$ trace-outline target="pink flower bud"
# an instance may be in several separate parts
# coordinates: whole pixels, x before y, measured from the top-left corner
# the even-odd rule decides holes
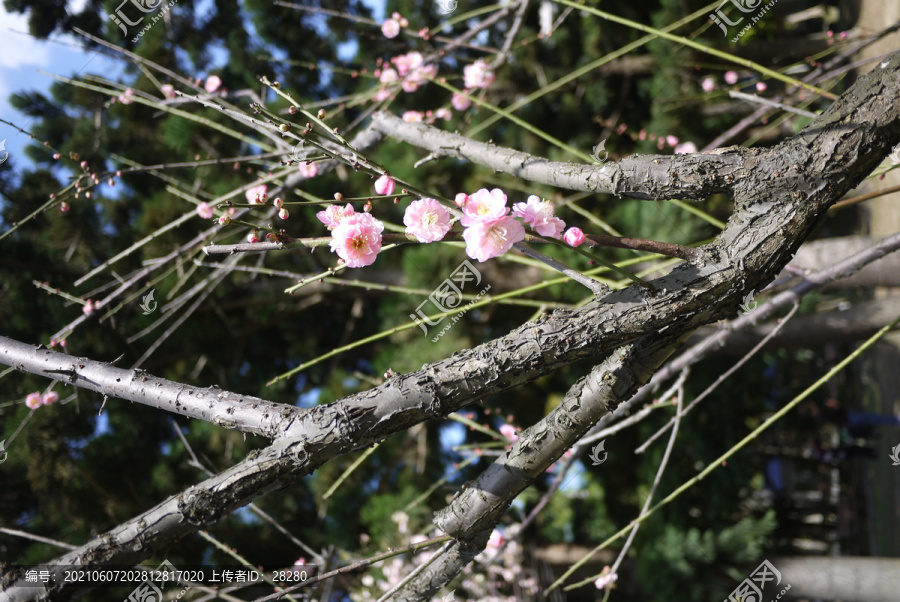
[[[465,193],[458,193],[455,197],[455,202],[458,207],[463,208],[469,200],[469,196]]]
[[[257,230],[253,230],[248,234],[246,238],[247,242],[251,243],[255,243],[259,242],[259,231]]]
[[[289,213],[287,209],[281,208],[278,212],[278,217],[283,220],[284,220],[288,219],[289,215]]]
[[[27,395],[25,401],[26,406],[32,410],[36,409],[42,405],[42,397],[40,392],[34,392]]]
[[[273,204],[275,208],[280,209],[283,207],[283,200],[279,197],[278,197],[274,199]]]
[[[232,222],[231,218],[227,215],[222,215],[224,216],[220,216],[219,220],[218,220],[221,225],[228,225]]]
[[[577,247],[581,245],[585,242],[585,237],[583,232],[580,228],[572,227],[567,230],[564,235],[564,241],[569,245],[573,247]]]
[[[377,194],[382,195],[393,195],[395,188],[395,184],[393,179],[386,175],[383,175],[375,181],[374,187]]]

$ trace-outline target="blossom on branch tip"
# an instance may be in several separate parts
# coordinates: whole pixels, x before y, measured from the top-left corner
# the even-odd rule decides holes
[[[415,236],[418,241],[424,243],[440,241],[451,229],[449,212],[437,200],[430,198],[415,200],[406,210],[403,221],[406,226],[406,233]]]
[[[127,105],[132,103],[134,99],[135,94],[132,88],[127,88],[123,93],[123,94],[118,97],[118,101],[123,104]]]
[[[174,86],[170,84],[165,84],[161,86],[161,90],[165,98],[172,99],[176,97]]]
[[[569,245],[573,247],[577,247],[585,242],[585,236],[582,230],[576,227],[571,227],[565,233],[563,239]]]
[[[389,176],[383,175],[375,181],[374,186],[376,193],[380,195],[393,195],[395,188],[395,181]]]
[[[701,83],[701,87],[705,93],[711,93],[715,88],[715,80],[711,77],[705,77]]]
[[[351,204],[347,203],[343,208],[338,205],[331,205],[326,210],[318,212],[315,216],[330,230],[337,228],[343,220],[356,214]]]
[[[469,65],[464,68],[464,87],[471,89],[480,88],[487,89],[496,79],[495,75],[488,64],[484,60],[480,59]]]
[[[339,255],[346,263],[348,267],[362,267],[372,265],[381,249],[383,223],[367,213],[353,215],[345,219],[332,231],[331,250]]]
[[[516,203],[513,207],[513,213],[523,219],[524,223],[543,236],[555,238],[560,238],[565,227],[565,223],[560,219],[554,216],[554,210],[552,205],[548,201],[543,201],[535,195],[530,195],[527,200],[527,203]]]
[[[59,400],[59,395],[56,391],[51,391],[43,395],[42,400],[43,405],[51,405]]]
[[[307,163],[301,162],[298,167],[298,170],[304,178],[311,178],[317,175],[318,171],[317,165],[315,162],[311,162]]]
[[[40,392],[34,392],[27,395],[25,401],[26,406],[32,410],[36,409],[41,406],[42,402],[42,397]]]
[[[202,202],[197,205],[196,211],[199,216],[204,219],[209,219],[213,217],[214,211],[212,207],[206,202]]]
[[[511,216],[507,216],[488,221],[470,221],[471,225],[464,231],[463,236],[466,243],[466,253],[471,258],[483,262],[508,252],[515,243],[525,239],[525,230],[521,223]]]
[[[85,315],[90,315],[94,310],[95,309],[92,300],[88,299],[86,303],[82,308],[82,310]]]

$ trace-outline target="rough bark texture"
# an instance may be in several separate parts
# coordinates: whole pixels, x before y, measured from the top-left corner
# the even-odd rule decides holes
[[[596,361],[638,349],[656,349],[645,360],[651,365],[679,339],[699,327],[734,314],[744,294],[767,284],[778,274],[832,203],[861,182],[900,139],[900,78],[900,53],[860,80],[821,117],[797,135],[771,149],[726,149],[717,153],[677,157],[635,157],[602,166],[557,165],[491,146],[486,157],[460,154],[485,163],[495,154],[502,166],[524,178],[549,177],[549,181],[572,189],[605,190],[636,198],[701,198],[713,192],[731,192],[736,208],[726,227],[695,264],[683,264],[653,282],[657,290],[649,293],[635,286],[599,297],[582,309],[554,312],[490,342],[390,380],[382,386],[297,415],[289,427],[290,439],[280,439],[268,448],[57,560],[62,563],[96,566],[138,561],[263,493],[284,486],[337,455],[374,443],[423,421],[445,415],[483,397],[523,384],[581,359]],[[463,500],[478,501],[489,514],[476,520],[481,528],[495,521],[512,487],[503,470],[492,469]],[[434,563],[438,583],[469,560],[482,539],[469,537],[461,541],[457,560]],[[449,134],[417,124],[409,141],[420,146]],[[404,599],[418,600],[436,583],[430,570],[408,587],[416,594]],[[616,379],[623,375],[635,383],[649,376],[642,367],[610,365]],[[523,467],[535,447],[522,445],[503,460]],[[33,589],[7,591],[16,600],[38,599],[49,594]],[[611,405],[615,395],[631,392],[631,385],[603,394]],[[54,598],[67,600],[76,592],[64,587]],[[379,115],[375,123],[379,128],[393,121]],[[538,436],[540,424],[533,441],[544,440],[554,429]],[[387,136],[405,137],[385,126]],[[464,533],[448,519],[448,530]],[[615,351],[626,344],[630,350]]]

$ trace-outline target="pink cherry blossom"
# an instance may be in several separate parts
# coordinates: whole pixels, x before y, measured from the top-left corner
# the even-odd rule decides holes
[[[511,216],[501,217],[501,218],[486,222],[473,221],[471,226],[464,231],[463,236],[466,243],[466,251],[468,256],[481,262],[506,253],[517,242],[524,240],[525,236],[525,230],[521,223]]]
[[[123,104],[127,105],[132,103],[134,99],[135,94],[132,88],[127,88],[123,93],[123,94],[118,97],[118,101]]]
[[[204,88],[208,93],[213,93],[217,91],[222,85],[222,81],[220,77],[216,75],[210,75],[206,80]]]
[[[724,75],[724,79],[727,84],[732,85],[736,84],[738,80],[738,74],[732,70],[728,70]]]
[[[42,402],[42,398],[41,393],[36,391],[27,395],[25,401],[26,406],[32,410],[36,409],[41,406]]]
[[[405,111],[402,116],[403,121],[411,123],[423,121],[424,117],[423,113],[419,111],[409,110],[411,111]]]
[[[600,576],[594,583],[597,588],[601,590],[606,588],[610,586],[617,581],[617,574],[611,572],[610,566],[605,566]]]
[[[166,99],[171,99],[176,97],[174,86],[170,84],[165,84],[161,86],[161,90],[164,95]]]
[[[397,69],[397,72],[400,77],[405,77],[411,72],[423,65],[424,61],[423,55],[417,51],[412,51],[403,55],[396,56],[391,59],[391,61]]]
[[[467,203],[469,199],[468,195],[464,193],[457,193],[455,196],[455,204],[460,208],[464,207]]]
[[[438,72],[437,66],[432,64],[417,66],[417,67],[411,70],[402,83],[402,89],[409,93],[414,92],[422,85],[437,76]]]
[[[399,76],[396,70],[392,68],[388,67],[381,71],[379,76],[379,80],[381,83],[388,84],[393,83],[399,80]]]
[[[202,202],[197,205],[196,211],[199,216],[204,219],[209,219],[213,217],[214,211],[212,207],[206,202]]]
[[[399,35],[400,31],[400,24],[396,19],[391,18],[386,20],[382,23],[381,30],[383,34],[386,38],[391,39],[395,38]]]
[[[757,91],[760,92],[764,92],[767,88],[767,84],[764,82],[757,82],[755,86]]]
[[[504,424],[500,426],[499,431],[504,437],[512,442],[518,441],[519,437],[517,434],[518,429],[512,425],[508,424]]]
[[[487,63],[483,60],[479,58],[475,63],[468,65],[464,69],[464,86],[469,89],[482,88],[486,89],[496,80],[496,76]]]
[[[407,227],[406,233],[415,236],[418,241],[424,243],[440,241],[451,228],[449,211],[436,200],[429,197],[411,202],[404,215],[404,223]]]
[[[317,175],[318,171],[317,164],[314,162],[305,163],[307,162],[301,162],[298,166],[298,170],[304,178],[311,178]]]
[[[336,228],[345,219],[355,214],[355,212],[351,204],[347,203],[343,208],[338,205],[331,205],[325,210],[317,213],[317,218],[330,230]]]
[[[715,88],[715,80],[711,77],[706,77],[701,81],[701,86],[704,92],[711,93]]]
[[[565,233],[563,239],[569,245],[573,247],[577,247],[585,242],[585,236],[582,230],[576,227],[571,227]]]
[[[409,22],[407,18],[403,17],[400,13],[396,11],[392,13],[392,18],[398,22],[404,28],[409,26]]]
[[[543,236],[548,236],[554,238],[560,238],[565,227],[565,223],[560,219],[554,216],[554,210],[552,205],[548,201],[543,201],[535,195],[532,195],[527,198],[527,203],[516,203],[513,207],[513,213],[523,219],[524,223]]]
[[[82,308],[82,310],[85,315],[90,315],[94,310],[95,309],[92,300],[88,299],[86,303]]]
[[[673,135],[667,135],[665,139],[667,144],[671,147],[674,147],[679,144],[679,138]]]
[[[59,397],[58,393],[54,391],[51,391],[43,395],[42,400],[43,405],[50,405],[58,401]]]
[[[377,194],[382,195],[393,195],[395,188],[395,181],[389,176],[383,175],[375,181],[374,187]]]
[[[507,197],[502,190],[496,188],[492,190],[482,189],[469,196],[468,200],[463,208],[464,214],[460,221],[462,225],[468,227],[478,223],[490,222],[502,218],[507,215],[510,209],[506,206]]]
[[[348,267],[362,267],[372,265],[381,249],[383,223],[367,213],[353,215],[343,220],[332,232],[332,240],[330,244],[332,251],[337,253],[346,263]]]
[[[441,119],[448,120],[452,118],[452,113],[449,109],[445,108],[440,108],[435,111],[434,116],[437,119]]]
[[[245,194],[246,199],[249,204],[265,204],[267,189],[265,183],[251,188],[246,191]]]
[[[454,93],[451,99],[451,104],[455,110],[460,111],[464,111],[468,109],[472,104],[471,100],[467,97],[463,95],[458,93]]]
[[[505,540],[501,532],[495,529],[492,532],[487,543],[487,547],[495,550],[500,548],[503,544]]]
[[[675,146],[674,151],[675,154],[687,154],[699,152],[695,143],[688,141]]]

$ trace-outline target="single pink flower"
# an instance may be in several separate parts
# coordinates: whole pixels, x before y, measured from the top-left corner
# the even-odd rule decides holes
[[[298,170],[304,178],[311,178],[316,176],[318,172],[317,164],[314,162],[305,163],[307,162],[301,162],[298,166]]]
[[[213,217],[214,211],[212,207],[206,202],[202,202],[197,206],[196,211],[199,216],[204,219],[209,219]]]
[[[424,243],[440,241],[451,228],[449,211],[436,200],[429,197],[412,202],[408,207],[404,215],[404,222],[406,226],[406,233],[415,236],[418,241]]]
[[[256,186],[249,189],[245,192],[245,196],[249,204],[265,204],[266,200],[267,187],[264,183],[260,185]]]
[[[468,200],[463,208],[464,214],[461,220],[462,225],[468,227],[481,222],[488,222],[499,219],[507,215],[509,209],[506,205],[507,201],[507,197],[502,190],[496,188],[490,191],[486,189],[481,189],[469,196]]]
[[[565,233],[563,238],[565,242],[569,245],[573,247],[577,247],[585,242],[585,237],[583,231],[579,228],[573,227],[568,229]]]
[[[374,95],[372,100],[375,102],[379,102],[388,98],[391,96],[391,90],[384,88],[380,88]]]
[[[475,63],[468,65],[464,68],[464,86],[469,89],[478,88],[488,88],[497,78],[487,63],[483,60],[479,58]]]
[[[440,108],[435,111],[434,116],[437,119],[441,119],[448,120],[452,118],[452,113],[449,109],[445,108]]]
[[[472,225],[464,231],[463,236],[466,243],[466,251],[468,256],[481,262],[506,253],[517,242],[524,240],[525,236],[525,230],[521,223],[511,216],[507,216],[487,222],[473,221]]]
[[[206,80],[204,88],[208,93],[213,93],[217,91],[222,85],[222,81],[220,77],[216,75],[210,75]]]
[[[367,213],[353,215],[341,221],[340,225],[332,231],[331,249],[343,259],[348,267],[362,267],[372,265],[381,249],[383,223]]]
[[[667,135],[665,139],[667,144],[671,147],[674,147],[679,144],[679,138],[673,135]]]
[[[161,86],[161,90],[165,98],[171,99],[176,97],[174,86],[170,84],[165,84]]]
[[[95,309],[92,300],[88,299],[87,303],[82,307],[82,310],[85,315],[90,315],[94,310]]]
[[[698,147],[692,142],[688,141],[675,146],[674,151],[675,154],[687,154],[694,153],[698,152]]]
[[[405,111],[402,116],[403,121],[411,123],[423,121],[424,113],[417,111],[409,110],[411,111]]]
[[[715,88],[715,80],[711,77],[706,77],[701,81],[701,86],[704,92],[711,93]]]
[[[42,405],[42,397],[40,392],[34,392],[27,395],[25,401],[26,406],[32,410],[36,409]]]
[[[127,105],[132,103],[134,99],[135,95],[133,89],[129,87],[123,93],[123,94],[118,97],[118,101],[123,104]]]
[[[523,219],[524,223],[543,236],[548,236],[554,238],[560,238],[565,227],[565,223],[560,219],[554,216],[554,210],[552,205],[548,201],[543,201],[535,195],[530,195],[527,200],[527,203],[516,203],[513,207],[513,213]]]
[[[375,181],[374,186],[376,193],[380,195],[393,195],[395,188],[395,181],[389,176],[383,175]]]
[[[400,31],[400,24],[396,19],[391,18],[386,20],[382,23],[381,30],[383,34],[386,38],[391,39],[395,38],[399,35]]]
[[[43,395],[42,400],[43,405],[50,405],[58,401],[59,397],[58,393],[54,391],[51,391]]]
[[[343,208],[338,205],[330,205],[327,209],[316,214],[318,219],[330,230],[338,227],[343,220],[356,214],[351,204],[347,203]]]
[[[617,574],[611,572],[610,566],[605,566],[600,576],[594,583],[597,588],[601,590],[611,586],[611,585],[617,581]]]
[[[381,83],[388,84],[393,83],[399,80],[399,76],[396,70],[389,67],[382,70],[379,76],[379,80]]]
[[[767,88],[767,86],[765,82],[757,82],[755,86],[757,91],[760,92],[764,92]]]
[[[517,442],[520,436],[517,435],[518,429],[512,425],[508,424],[504,424],[500,426],[499,431],[505,438],[512,442]]]
[[[724,75],[724,79],[727,84],[732,85],[736,84],[738,80],[738,74],[732,70],[728,70]]]
[[[471,106],[472,102],[469,98],[463,95],[458,93],[454,93],[451,99],[451,104],[455,110],[460,111],[465,111]]]
[[[501,532],[495,529],[492,532],[487,543],[487,547],[495,550],[500,548],[503,544],[505,540]]]

